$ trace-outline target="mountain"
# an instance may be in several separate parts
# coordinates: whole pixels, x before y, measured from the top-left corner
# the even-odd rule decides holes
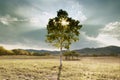
[[[120,56],[120,47],[114,46],[106,46],[108,47],[94,48],[86,48],[82,49],[74,50],[76,52],[81,54],[79,55],[85,55],[90,56],[88,55],[92,56],[90,55],[94,56],[92,55],[97,56],[105,55],[104,56],[106,55],[119,56]],[[17,55],[15,54],[22,55],[28,55],[33,53],[38,55],[39,54],[49,53],[50,54],[55,55],[59,54],[59,51],[54,51],[44,50],[40,50],[28,49],[24,50],[26,49],[20,49],[6,50],[4,47],[0,46],[0,55],[15,55],[13,54]]]
[[[99,55],[120,55],[120,47],[114,46],[106,46],[108,47],[94,48],[87,48],[76,50],[74,50],[74,51],[79,53],[83,55],[94,55],[92,54]],[[27,51],[32,52],[41,53],[45,53],[58,54],[59,52],[60,51],[55,51],[41,50],[27,49]]]
[[[108,47],[95,48],[87,48],[76,50],[75,51],[82,54],[88,54],[88,55],[92,54],[103,55],[115,55],[119,54],[120,56],[120,47],[114,46],[106,46]]]
[[[55,51],[43,50],[37,50],[31,49],[27,49],[25,50],[29,52],[40,53],[48,53],[55,54],[59,53],[59,51]]]

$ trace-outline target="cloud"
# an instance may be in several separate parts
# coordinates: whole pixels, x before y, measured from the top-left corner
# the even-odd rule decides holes
[[[43,28],[46,27],[47,24],[49,19],[55,17],[53,16],[56,16],[51,13],[44,11],[42,12],[41,12],[38,14],[33,14],[33,15],[29,17],[29,22],[30,24],[39,28]]]
[[[83,22],[83,21],[87,20],[87,18],[85,14],[83,12],[83,8],[82,4],[78,3],[78,1],[68,1],[66,2],[68,7],[65,8],[69,11],[68,12],[72,18],[73,17],[75,19],[79,20]]]
[[[82,9],[82,5],[78,3],[79,2],[75,0],[75,1],[70,0],[70,1],[59,0],[45,1],[44,0],[38,1],[34,1],[34,2],[31,0],[28,2],[32,4],[28,6],[26,6],[20,7],[16,9],[16,13],[20,15],[21,16],[25,16],[23,17],[27,18],[31,20],[29,21],[31,25],[38,27],[39,27],[39,26],[43,28],[46,27],[47,24],[49,19],[55,17],[57,15],[57,11],[60,9],[63,9],[67,11],[70,17],[71,17],[78,20],[82,21],[82,22],[86,20],[88,18],[83,14]],[[58,7],[55,7],[56,6]]]
[[[1,5],[0,6],[1,11],[3,14],[0,13],[1,17],[0,15],[0,23],[4,24],[5,25],[9,25],[13,23],[15,23],[19,21],[20,22],[25,22],[32,26],[34,26],[34,28],[42,28],[46,27],[47,24],[49,19],[55,17],[57,15],[57,11],[60,9],[63,9],[67,11],[69,15],[69,16],[73,18],[81,21],[84,21],[88,18],[83,14],[82,9],[82,5],[77,2],[79,1],[75,0],[74,1],[70,0],[68,1],[62,0],[50,0],[52,1],[42,0],[38,1],[38,0],[35,1],[31,0],[25,0],[27,1],[21,0],[23,1],[15,0],[17,1],[12,0],[12,2],[10,1],[0,1],[3,4]],[[9,7],[7,11],[6,8],[8,7]],[[16,4],[18,6],[15,6]],[[13,5],[14,3],[15,5]]]
[[[120,32],[120,22],[114,22],[107,24],[102,30],[101,28],[101,33],[109,35],[112,35],[110,36],[116,38],[120,40],[120,34],[119,36]]]
[[[13,17],[9,15],[4,15],[6,16],[0,16],[0,23],[2,23],[4,25],[9,25],[16,22],[27,22],[31,20],[29,19],[18,19],[17,17]]]
[[[72,49],[77,49],[87,47],[96,47],[113,44],[114,45],[119,45],[120,37],[120,28],[119,23],[120,25],[119,18],[120,12],[119,8],[120,8],[118,0],[114,1],[110,0],[105,1],[101,0],[100,1],[94,0],[91,1],[87,0],[0,0],[0,44],[7,45],[11,46],[11,48],[18,48],[16,47],[23,48],[27,48],[29,47],[39,49],[47,48],[48,49],[53,48],[47,45],[49,44],[44,42],[46,31],[42,29],[44,28],[45,29],[49,19],[57,16],[57,12],[59,9],[63,9],[67,11],[69,15],[69,17],[71,17],[74,19],[80,20],[83,26],[81,30],[80,39],[80,41],[72,44]],[[107,25],[108,22],[113,22],[108,24]],[[119,22],[114,22],[114,21],[118,21]]]
[[[97,37],[94,37],[86,36],[87,39],[91,41],[96,41],[102,44],[101,45],[101,46],[105,46],[112,45],[120,46],[120,34],[119,36],[120,32],[120,22],[112,22],[108,24],[104,27],[105,28],[100,29],[100,31]]]
[[[35,15],[35,16],[22,19],[23,18],[19,19],[20,18],[9,16],[11,15],[0,16],[0,23],[4,24],[2,25],[8,25],[6,26],[16,23],[19,25],[18,22],[28,23],[26,24],[33,26],[39,26],[37,27],[42,26],[46,26],[47,22],[48,21],[43,20],[44,18],[48,18],[49,14],[48,14],[44,12],[42,16],[38,15]]]
[[[30,49],[30,47],[24,45],[19,43],[15,44],[0,44],[1,45],[10,50],[13,49]]]
[[[49,45],[49,46],[46,44],[42,42],[37,42],[39,41],[35,42],[34,40],[30,40],[26,39],[27,40],[23,40],[25,41],[21,43],[22,42],[8,43],[0,43],[0,47],[2,45],[3,46],[7,49],[11,50],[12,49],[31,49],[44,50],[48,50],[52,51],[55,50],[59,50],[55,48],[54,47]],[[36,45],[35,46],[35,44],[36,44]],[[41,44],[42,44],[42,45],[41,46]]]
[[[38,29],[36,30],[26,31],[26,32],[18,34],[18,33],[13,34],[12,32],[13,32],[17,32],[17,30],[15,30],[11,32],[9,31],[7,31],[8,34],[5,33],[4,36],[1,36],[0,41],[0,45],[1,45],[8,49],[20,48],[23,49],[36,49],[43,50],[41,49],[54,50],[59,50],[45,42],[45,37],[47,36],[45,36],[47,32],[46,33],[46,29]],[[5,28],[10,28],[8,27],[2,27]],[[5,30],[4,32],[6,32]]]
[[[14,17],[9,16],[11,15],[8,15],[0,17],[0,23],[1,23],[5,25],[10,25],[8,24],[16,21],[18,21],[18,19]]]

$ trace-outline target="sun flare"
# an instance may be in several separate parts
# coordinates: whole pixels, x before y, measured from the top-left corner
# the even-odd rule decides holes
[[[64,26],[69,24],[70,23],[65,20],[62,20],[61,23],[63,26]]]

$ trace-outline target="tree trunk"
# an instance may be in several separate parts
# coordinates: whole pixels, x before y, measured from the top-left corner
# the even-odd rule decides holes
[[[67,56],[65,56],[65,60],[67,60]]]
[[[62,67],[62,44],[60,47],[60,63],[58,75],[57,80],[61,80],[60,79]]]
[[[72,61],[73,59],[73,54],[72,56]]]
[[[62,66],[62,46],[60,49],[60,66]]]

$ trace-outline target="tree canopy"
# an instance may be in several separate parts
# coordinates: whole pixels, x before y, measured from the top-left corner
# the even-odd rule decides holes
[[[79,36],[80,32],[79,31],[82,26],[78,20],[75,20],[70,17],[68,17],[68,13],[65,11],[61,9],[57,12],[57,17],[50,19],[49,20],[47,27],[48,34],[47,35],[47,42],[52,43],[52,45],[57,47],[60,48],[64,48],[69,49],[71,43],[74,42],[78,41],[79,40]]]

